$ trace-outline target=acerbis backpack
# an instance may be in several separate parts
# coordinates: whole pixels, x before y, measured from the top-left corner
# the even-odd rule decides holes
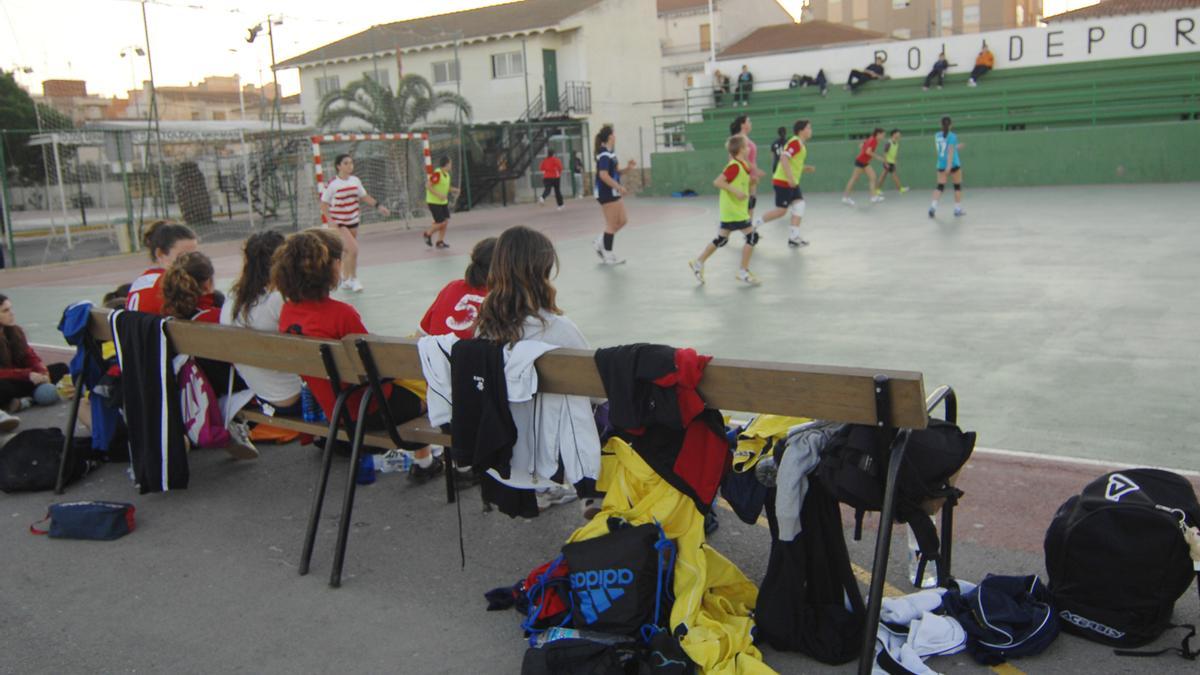
[[[916,578],[922,578],[927,562],[938,560],[940,544],[929,506],[940,500],[956,500],[964,494],[950,483],[973,453],[976,436],[974,432],[964,432],[955,424],[931,418],[926,428],[909,431],[906,449],[898,474],[895,513],[897,522],[908,524],[918,542],[920,557]],[[844,425],[824,450],[816,473],[829,492],[839,501],[855,509],[855,540],[860,540],[864,512],[882,510],[891,445],[880,443],[878,429],[864,425]]]
[[[1173,626],[1171,620],[1175,603],[1200,574],[1200,536],[1195,529],[1200,523],[1200,504],[1189,480],[1169,471],[1141,468],[1108,473],[1089,483],[1079,495],[1069,498],[1057,511],[1047,531],[1044,546],[1050,589],[1065,632],[1117,647],[1138,647],[1149,643]],[[1186,658],[1195,659],[1198,653],[1189,649],[1188,636],[1178,651]],[[1155,655],[1168,651],[1125,653],[1121,655]],[[1189,536],[1195,548],[1189,550]]]

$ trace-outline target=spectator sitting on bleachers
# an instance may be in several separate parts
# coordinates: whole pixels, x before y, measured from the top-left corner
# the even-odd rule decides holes
[[[794,74],[789,83],[789,88],[795,88],[806,87],[813,85],[820,87],[820,92],[823,97],[828,94],[828,83],[823,69],[820,69],[815,77],[806,75]]]
[[[874,63],[867,66],[864,71],[856,70],[852,70],[849,76],[846,87],[850,91],[855,91],[864,84],[872,80],[881,79],[885,79],[885,71],[882,56],[876,56]]]
[[[713,74],[712,85],[713,83],[713,95],[715,107],[720,107],[724,96],[730,93],[730,82],[728,77],[724,75],[717,69]]]
[[[928,90],[932,82],[936,79],[937,88],[941,89],[943,85],[945,72],[951,65],[948,61],[944,52],[940,52],[938,57],[929,73],[926,77],[923,86],[923,90]]]
[[[750,94],[753,88],[753,76],[748,70],[747,66],[743,65],[741,72],[738,76],[735,95],[735,106],[739,105],[748,106],[749,102]]]
[[[977,80],[992,70],[994,66],[994,56],[988,47],[985,41],[980,52],[976,58],[975,65],[971,73],[967,84],[972,87],[977,86]]]

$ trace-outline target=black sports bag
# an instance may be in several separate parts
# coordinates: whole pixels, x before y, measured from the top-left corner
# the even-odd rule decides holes
[[[1200,574],[1200,563],[1193,560],[1184,530],[1200,525],[1200,505],[1191,484],[1176,473],[1154,469],[1131,469],[1103,475],[1086,486],[1080,495],[1071,497],[1058,509],[1046,533],[1044,545],[1050,590],[1065,631],[1088,639],[1119,647],[1139,647],[1152,641],[1170,627],[1174,604]],[[1195,659],[1185,638],[1181,652]]]

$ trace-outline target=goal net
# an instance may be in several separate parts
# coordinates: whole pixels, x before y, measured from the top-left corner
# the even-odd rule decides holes
[[[315,185],[299,211],[307,217],[301,227],[322,223],[319,199],[327,183],[336,176],[335,161],[338,156],[348,153],[354,160],[354,173],[361,181],[368,194],[389,210],[391,215],[386,218],[375,209],[365,208],[361,211],[363,224],[383,221],[404,222],[406,228],[410,227],[413,219],[423,219],[425,212],[424,188],[427,174],[431,169],[430,142],[426,133],[339,133],[312,137],[312,147]]]

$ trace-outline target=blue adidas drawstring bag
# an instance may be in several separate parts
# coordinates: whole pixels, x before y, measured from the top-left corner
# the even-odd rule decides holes
[[[50,505],[46,518],[30,526],[31,533],[56,538],[95,540],[112,540],[117,539],[135,530],[135,507],[128,503],[85,501]],[[43,530],[36,526],[50,520],[49,528]]]

